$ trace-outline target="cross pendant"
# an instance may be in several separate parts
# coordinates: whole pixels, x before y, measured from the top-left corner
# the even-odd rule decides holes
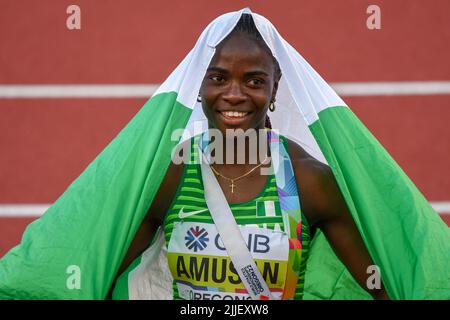
[[[235,186],[233,181],[232,181],[230,186],[231,188],[231,192],[234,193],[234,186]]]

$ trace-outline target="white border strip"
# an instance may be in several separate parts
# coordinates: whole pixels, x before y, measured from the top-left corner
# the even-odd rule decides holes
[[[156,92],[160,84],[132,84],[100,85],[81,84],[77,85],[0,85],[0,99],[32,99],[55,98],[148,98]],[[345,96],[411,95],[427,95],[450,94],[450,81],[425,81],[421,82],[353,82],[331,83],[332,88],[340,95]]]
[[[0,204],[0,218],[5,218],[9,217],[13,218],[28,217],[38,217],[44,214],[44,213],[52,204]],[[431,202],[431,204],[438,213],[442,215],[450,215],[450,201],[437,201],[435,202]]]

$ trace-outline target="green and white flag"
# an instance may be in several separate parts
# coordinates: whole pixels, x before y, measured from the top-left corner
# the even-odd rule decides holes
[[[270,200],[266,200],[264,201],[256,201],[256,215],[259,217],[276,217],[276,216],[280,217],[282,216],[282,212],[279,201]]]
[[[120,265],[135,234],[154,198],[170,162],[172,149],[179,142],[171,136],[176,129],[185,128],[183,140],[205,129],[207,122],[200,105],[196,100],[202,80],[216,47],[231,31],[243,13],[251,13],[258,29],[279,63],[283,74],[277,94],[277,109],[271,116],[272,126],[282,134],[298,142],[309,153],[331,167],[353,217],[372,258],[378,267],[389,296],[395,299],[450,299],[450,231],[424,197],[386,151],[331,88],[300,55],[297,51],[284,40],[269,21],[247,9],[219,16],[203,32],[192,50],[130,122],[41,217],[28,226],[20,244],[7,253],[0,261],[0,299],[104,299],[109,291]],[[332,251],[323,234],[318,233],[312,244],[306,274],[305,299],[370,298],[356,283]],[[129,298],[128,274],[141,263],[143,257],[138,257],[120,277],[115,291],[118,298]],[[79,276],[79,288],[73,288],[70,276]]]

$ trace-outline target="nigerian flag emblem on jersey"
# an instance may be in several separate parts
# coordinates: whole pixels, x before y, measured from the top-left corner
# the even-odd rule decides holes
[[[280,206],[279,201],[267,200],[263,200],[265,201],[257,201],[256,204],[256,215],[259,217],[281,217],[282,215],[281,209]]]

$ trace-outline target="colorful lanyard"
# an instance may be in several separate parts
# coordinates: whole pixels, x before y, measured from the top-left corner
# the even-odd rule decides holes
[[[206,131],[199,140],[199,148],[200,162],[203,182],[205,189],[205,198],[209,210],[227,251],[243,283],[252,299],[269,299],[273,298],[267,285],[257,267],[247,247],[224,195],[209,165],[210,161],[208,150],[208,134]],[[289,242],[290,250],[301,250],[301,212],[295,177],[289,156],[284,146],[280,141],[279,137],[273,130],[267,131],[272,158],[272,167],[275,173],[277,187],[285,230],[290,236]],[[291,261],[288,273],[296,275],[294,261]]]

